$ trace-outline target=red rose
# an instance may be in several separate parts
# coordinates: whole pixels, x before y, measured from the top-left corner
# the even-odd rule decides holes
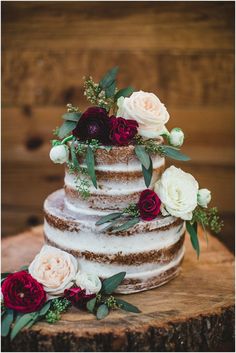
[[[46,294],[43,288],[42,284],[38,283],[28,272],[24,271],[20,271],[7,276],[2,285],[2,292],[4,300],[5,307],[24,313],[28,313],[33,312],[38,310],[42,307],[46,300]]]
[[[137,133],[138,123],[134,120],[127,120],[121,117],[110,116],[110,140],[116,145],[120,145],[120,146],[129,144],[129,143],[134,137]]]
[[[83,113],[77,125],[73,131],[72,130],[73,135],[83,141],[94,139],[96,139],[100,142],[105,144],[109,143],[109,133],[110,129],[109,122],[109,117],[106,110],[102,108],[98,107],[90,107]]]
[[[69,289],[66,289],[64,292],[66,299],[70,301],[72,305],[80,309],[84,309],[86,308],[86,304],[88,301],[96,296],[96,294],[86,294],[86,290],[79,287],[73,287]]]
[[[149,189],[145,189],[141,194],[140,197],[138,204],[138,208],[140,212],[140,216],[142,220],[150,221],[151,220],[155,218],[160,212],[161,201],[155,192]]]

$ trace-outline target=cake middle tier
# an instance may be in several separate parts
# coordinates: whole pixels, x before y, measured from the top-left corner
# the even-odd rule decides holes
[[[89,177],[77,172],[72,171],[66,168],[65,173],[64,185],[66,202],[67,206],[72,210],[80,209],[87,206],[94,209],[113,210],[120,210],[125,208],[131,203],[137,203],[140,194],[146,187],[142,170],[142,166],[135,153],[134,146],[126,146],[124,147],[114,147],[109,151],[104,148],[96,151],[95,156],[95,168],[97,183],[97,189],[91,184]],[[151,182],[149,187],[152,188],[154,184],[160,177],[164,169],[166,159],[158,155],[152,156],[153,172]],[[91,194],[85,200],[82,196],[81,189],[81,184],[85,180],[90,182],[89,192]],[[81,160],[80,161],[81,167],[86,167]]]

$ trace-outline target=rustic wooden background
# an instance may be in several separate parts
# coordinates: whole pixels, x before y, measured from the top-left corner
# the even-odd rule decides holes
[[[194,174],[202,186],[211,189],[213,193],[213,204],[217,205],[225,221],[225,229],[219,237],[232,249],[234,234],[234,2],[40,2],[13,2],[2,2],[2,197],[2,228],[3,236],[19,232],[30,226],[41,223],[43,218],[42,209],[43,201],[48,194],[63,185],[63,167],[51,163],[48,156],[53,129],[61,123],[60,115],[65,111],[65,104],[69,102],[84,108],[86,104],[83,94],[82,77],[90,73],[97,81],[107,69],[116,65],[120,65],[119,86],[132,85],[137,89],[155,92],[166,105],[171,115],[168,127],[181,126],[187,135],[184,151],[192,157],[192,161],[184,165],[185,170]]]

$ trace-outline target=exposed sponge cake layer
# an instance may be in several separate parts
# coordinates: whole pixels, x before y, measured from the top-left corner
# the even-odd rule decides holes
[[[103,147],[99,147],[95,152],[95,159],[96,165],[100,170],[100,165],[108,165],[106,166],[117,164],[122,168],[123,165],[131,164],[132,162],[136,162],[137,158],[135,154],[135,146],[133,145],[130,145],[126,146],[112,146],[112,148]],[[162,137],[158,137],[155,141],[155,143],[161,145],[164,141]],[[81,160],[79,155],[78,160],[81,164]]]
[[[176,275],[184,254],[184,241],[185,225],[183,221],[174,217],[159,217],[153,221],[145,222],[141,221],[132,228],[124,232],[117,233],[107,232],[103,232],[104,225],[98,227],[95,224],[102,214],[109,213],[101,210],[99,215],[93,210],[86,207],[80,211],[76,208],[74,211],[68,208],[64,200],[64,190],[59,190],[49,196],[44,205],[45,219],[44,233],[46,242],[52,245],[69,252],[78,258],[79,266],[82,271],[94,273],[103,278],[106,278],[118,272],[125,271],[126,275],[125,282],[118,288],[118,292],[123,293],[131,293],[137,291],[149,289],[164,284]]]

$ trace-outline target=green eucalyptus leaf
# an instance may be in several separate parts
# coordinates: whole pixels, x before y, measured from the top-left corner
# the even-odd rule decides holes
[[[123,310],[135,313],[140,313],[141,311],[135,306],[123,300],[116,298],[116,301],[120,308]]]
[[[117,102],[118,98],[119,98],[123,96],[123,97],[127,97],[131,95],[134,91],[135,90],[131,87],[125,87],[127,88],[120,89],[115,95],[115,99]]]
[[[4,338],[5,337],[9,334],[12,322],[13,322],[14,316],[14,311],[8,308],[2,320],[1,325],[1,334]]]
[[[86,306],[89,312],[93,313],[96,303],[97,298],[95,297],[93,298],[87,302]]]
[[[137,217],[135,217],[116,227],[114,227],[112,232],[118,232],[126,230],[133,227],[133,226],[139,222],[139,218]]]
[[[3,306],[1,309],[1,317],[3,317],[5,315],[7,308]]]
[[[111,221],[108,226],[104,227],[102,230],[102,232],[105,232],[111,230],[113,228],[114,228],[115,225],[119,222],[121,221],[118,219],[114,219],[116,220]]]
[[[109,313],[109,310],[106,304],[103,304],[99,306],[97,311],[96,316],[98,320],[105,318]]]
[[[112,294],[113,292],[119,285],[123,280],[126,274],[126,272],[120,272],[104,280],[102,284],[102,292],[104,292],[106,294]]]
[[[110,97],[114,96],[115,91],[116,87],[116,82],[114,81],[110,86],[105,89],[105,92],[106,98],[110,98]]]
[[[95,188],[97,188],[97,184],[95,170],[95,166],[94,153],[91,147],[89,145],[87,148],[86,161],[88,173],[90,177]]]
[[[193,225],[188,221],[186,221],[186,228],[190,236],[190,238],[192,245],[195,250],[197,254],[198,259],[199,258],[200,252],[200,247],[198,239],[197,230],[197,223],[194,223]]]
[[[10,335],[10,339],[13,340],[19,332],[33,320],[35,320],[39,315],[39,313],[37,312],[32,312],[34,313],[29,313],[24,315],[17,321],[13,327],[13,328]]]
[[[121,217],[122,213],[120,212],[114,212],[116,213],[111,213],[107,215],[100,218],[96,223],[96,225],[101,225],[103,224],[119,218]]]
[[[14,324],[18,323],[16,322],[19,321],[20,318],[24,315],[26,314],[19,312],[17,312],[16,318],[14,322]]]
[[[79,163],[77,159],[76,151],[75,146],[73,141],[70,146],[71,154],[71,156],[72,162],[75,168],[79,169],[80,167]]]
[[[146,187],[148,188],[151,182],[153,170],[153,166],[151,157],[149,155],[150,161],[150,165],[148,169],[146,169],[142,164],[142,170],[143,174]]]
[[[66,113],[61,117],[65,120],[74,122],[78,122],[82,114],[83,113],[77,112],[69,112],[67,113]]]
[[[111,84],[115,81],[117,73],[119,68],[117,67],[113,67],[115,68],[110,69],[100,81],[99,84],[100,87],[105,90],[107,87],[111,86]]]
[[[59,129],[59,130],[58,134],[59,138],[63,138],[67,135],[76,127],[77,123],[73,121],[65,121],[61,126]]]
[[[187,161],[190,160],[190,157],[180,152],[178,148],[173,147],[164,145],[162,145],[163,154],[166,156],[175,160],[183,161]]]
[[[24,328],[28,328],[27,329],[33,326],[38,319],[38,317],[36,318],[31,320],[28,324],[24,326]]]
[[[150,157],[148,153],[146,152],[145,147],[140,145],[136,145],[135,148],[135,153],[141,163],[145,168],[145,169],[149,169],[150,165]]]
[[[43,316],[47,313],[50,308],[51,304],[51,300],[47,302],[46,303],[41,309],[39,312],[39,316]]]

